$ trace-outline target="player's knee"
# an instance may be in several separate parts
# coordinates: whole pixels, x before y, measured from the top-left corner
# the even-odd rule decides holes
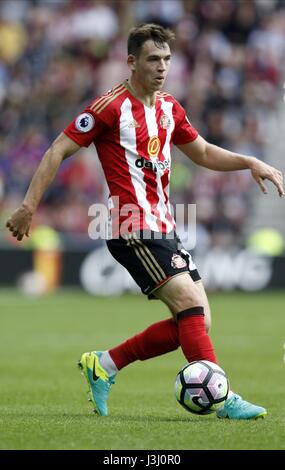
[[[193,290],[189,292],[189,290],[184,288],[182,288],[177,291],[174,301],[175,301],[175,308],[176,312],[174,313],[178,313],[187,309],[199,306],[203,306],[203,300],[201,296],[198,291]]]
[[[166,304],[170,309],[174,317],[176,317],[176,314],[182,311],[195,307],[200,306],[204,306],[204,300],[202,295],[197,287],[190,279],[188,275],[174,277],[170,282],[163,286],[156,292],[156,296]]]

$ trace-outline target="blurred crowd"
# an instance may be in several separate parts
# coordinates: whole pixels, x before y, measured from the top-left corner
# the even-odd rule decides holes
[[[264,159],[271,120],[281,96],[284,63],[285,31],[285,0],[27,0],[1,0],[0,5],[0,204],[2,221],[20,203],[36,166],[53,139],[90,101],[127,77],[129,73],[126,64],[126,38],[131,27],[142,22],[156,22],[174,29],[177,37],[173,50],[172,63],[165,89],[176,97],[188,111],[188,116],[201,135],[212,143],[234,151]],[[222,245],[240,241],[244,223],[250,211],[252,181],[248,172],[218,173],[198,168],[174,152],[172,190],[172,203],[197,203],[198,239],[203,246]],[[105,202],[107,191],[98,162],[92,148],[80,151],[80,159],[77,155],[63,163],[55,183],[47,193],[35,218],[35,223],[52,226],[68,238],[72,236],[82,240],[87,237],[88,207],[95,202]]]

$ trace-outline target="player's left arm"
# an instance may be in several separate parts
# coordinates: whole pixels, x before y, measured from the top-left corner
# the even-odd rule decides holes
[[[284,196],[283,177],[282,172],[252,156],[248,156],[235,153],[209,143],[199,135],[194,141],[177,146],[185,155],[198,165],[216,171],[233,171],[246,169],[250,169],[253,178],[260,187],[263,193],[267,194],[268,191],[266,185],[264,184],[264,180],[269,179],[276,187],[280,197]]]

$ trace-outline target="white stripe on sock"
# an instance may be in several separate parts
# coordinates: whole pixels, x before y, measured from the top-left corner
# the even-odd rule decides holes
[[[118,370],[108,351],[103,351],[99,361],[101,365],[105,370],[108,374],[110,377],[118,372]]]

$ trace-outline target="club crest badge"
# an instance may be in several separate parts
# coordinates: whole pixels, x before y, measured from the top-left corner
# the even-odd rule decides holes
[[[165,114],[163,114],[160,119],[160,126],[164,129],[166,130],[169,129],[171,122],[169,117]]]
[[[179,255],[177,254],[173,254],[171,261],[171,265],[174,269],[178,269],[186,267],[187,265],[186,261]]]

